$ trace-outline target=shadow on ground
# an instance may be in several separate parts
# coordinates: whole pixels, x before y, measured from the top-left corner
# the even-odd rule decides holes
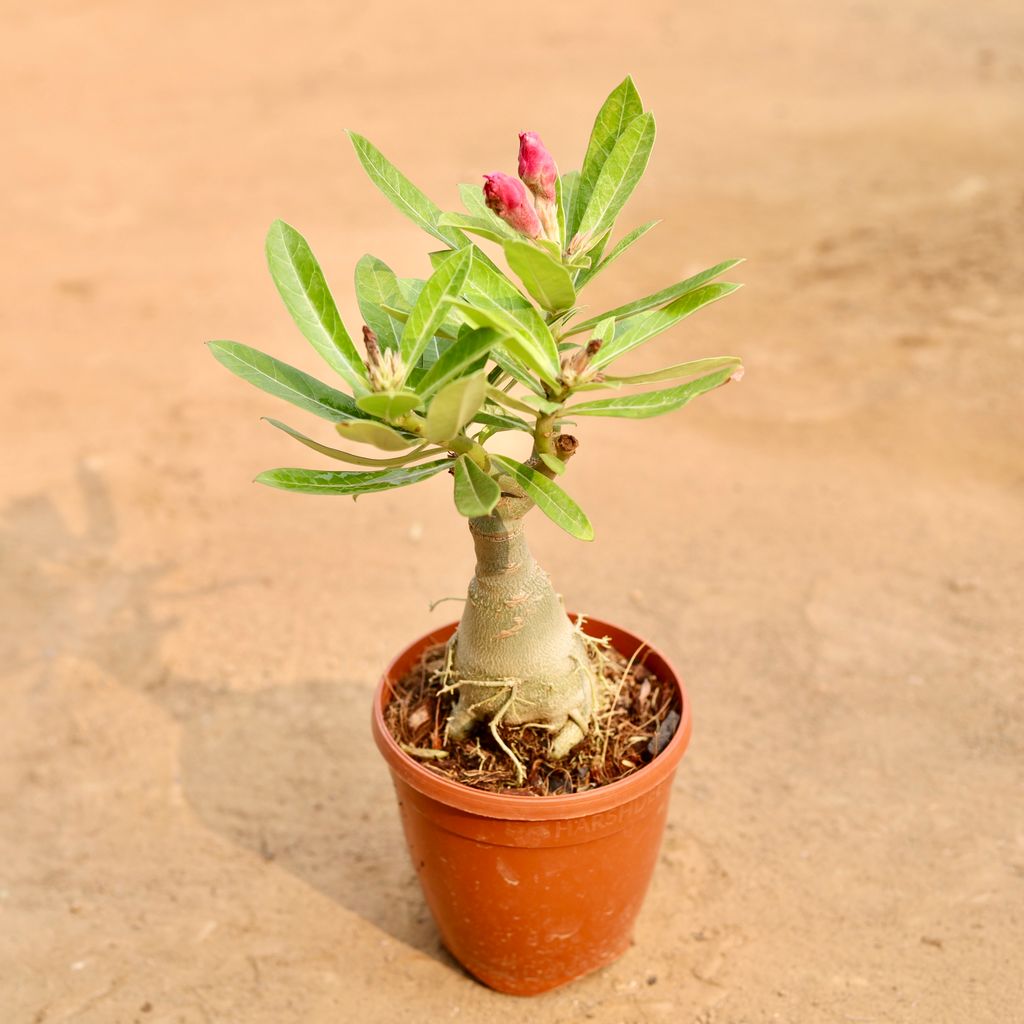
[[[21,653],[20,667],[30,669],[35,689],[48,688],[57,657],[68,656],[90,661],[121,685],[148,696],[180,725],[180,782],[187,801],[209,829],[286,870],[399,941],[448,964],[455,964],[441,947],[405,850],[390,788],[370,737],[366,686],[344,681],[308,680],[251,691],[227,689],[211,681],[178,676],[167,669],[160,647],[177,622],[162,610],[194,595],[169,592],[163,584],[172,564],[132,565],[118,557],[119,531],[109,489],[99,474],[83,462],[77,471],[80,496],[85,512],[84,529],[74,530],[48,493],[12,501],[0,514],[0,569],[25,598],[25,620],[12,623]],[[238,585],[239,580],[216,584],[218,590]]]

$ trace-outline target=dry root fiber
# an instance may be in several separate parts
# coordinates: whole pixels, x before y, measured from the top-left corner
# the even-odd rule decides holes
[[[549,731],[532,725],[499,725],[500,738],[526,768],[525,783],[518,785],[516,766],[482,722],[466,740],[445,742],[445,725],[457,694],[444,684],[447,678],[446,645],[440,644],[426,651],[417,666],[398,681],[385,715],[386,724],[397,742],[430,770],[462,784],[493,792],[510,791],[541,796],[581,792],[619,780],[649,763],[674,735],[681,711],[674,687],[664,685],[644,664],[644,647],[628,659],[606,645],[590,644],[595,670],[603,681],[607,697],[595,717],[595,724],[586,738],[561,762],[548,758]]]

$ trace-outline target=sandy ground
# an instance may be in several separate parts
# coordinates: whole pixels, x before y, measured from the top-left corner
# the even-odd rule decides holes
[[[1022,656],[1024,257],[1021,161],[1024,16],[1012,0],[685,5],[659,0],[623,4],[407,5],[8,1],[0,14],[2,97],[2,574],[3,710],[0,738],[0,1018],[5,1024],[528,1020],[718,1024],[1023,1021],[1024,873]],[[680,774],[661,862],[630,953],[601,973],[528,1004],[487,991],[461,973],[440,948],[404,850],[387,777],[368,736],[368,700],[380,666],[405,641],[454,614],[430,600],[464,592],[471,548],[443,481],[357,503],[283,495],[248,483],[258,469],[311,461],[257,418],[287,408],[228,376],[203,349],[207,337],[242,339],[314,371],[318,361],[289,323],[263,265],[262,234],[278,215],[307,233],[353,326],[352,265],[368,250],[410,275],[426,272],[423,239],[365,181],[341,129],[360,129],[450,209],[457,182],[514,162],[515,130],[539,129],[567,169],[579,160],[596,105],[631,70],[661,126],[651,170],[622,224],[666,219],[593,293],[610,305],[729,256],[746,255],[743,292],[690,321],[633,364],[736,351],[747,358],[747,379],[663,421],[587,423],[568,483],[599,531],[587,547],[536,521],[533,546],[572,606],[620,622],[662,646],[686,672],[695,708],[696,737]]]

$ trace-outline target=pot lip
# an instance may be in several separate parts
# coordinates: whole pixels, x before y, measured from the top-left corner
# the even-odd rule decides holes
[[[682,708],[681,720],[671,741],[650,763],[623,779],[582,793],[543,797],[534,795],[496,793],[475,789],[438,776],[403,751],[390,733],[384,721],[383,712],[389,697],[392,677],[398,663],[414,648],[443,641],[455,631],[457,621],[436,628],[404,647],[386,668],[376,688],[373,701],[372,730],[376,745],[396,776],[424,795],[459,811],[491,818],[526,821],[546,821],[581,817],[611,810],[646,794],[671,777],[688,745],[692,731],[692,717],[690,703],[682,678],[671,663],[661,652],[627,629],[586,615],[583,629],[591,635],[610,636],[636,648],[646,646],[647,656],[661,663],[659,668],[678,689]],[[569,614],[574,621],[580,616]]]

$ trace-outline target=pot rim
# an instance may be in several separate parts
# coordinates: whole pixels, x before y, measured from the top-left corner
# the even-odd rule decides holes
[[[389,663],[377,685],[373,701],[372,730],[376,745],[394,773],[419,792],[444,804],[462,811],[496,819],[542,821],[575,818],[607,811],[642,796],[672,776],[688,745],[692,731],[692,718],[689,698],[679,673],[661,652],[630,631],[599,619],[585,616],[583,630],[593,636],[610,636],[615,647],[627,657],[640,646],[646,646],[645,660],[656,661],[658,675],[676,685],[682,708],[681,719],[669,744],[650,763],[623,779],[584,792],[554,796],[496,793],[476,789],[438,776],[402,750],[385,725],[383,713],[391,694],[392,679],[398,664],[414,648],[444,641],[456,630],[457,622],[438,627],[409,644]],[[628,651],[621,650],[617,641],[625,641]],[[574,621],[580,616],[569,614]]]

